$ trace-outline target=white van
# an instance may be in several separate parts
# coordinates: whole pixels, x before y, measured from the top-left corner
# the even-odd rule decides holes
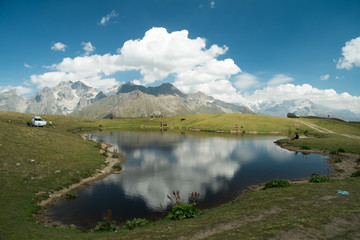
[[[47,122],[46,119],[41,119],[41,117],[39,116],[34,116],[32,117],[31,126],[36,127],[41,127],[46,126]]]

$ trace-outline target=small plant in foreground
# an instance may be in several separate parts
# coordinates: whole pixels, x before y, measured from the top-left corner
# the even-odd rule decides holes
[[[273,188],[282,187],[286,187],[290,186],[290,183],[286,180],[273,179],[273,180],[269,181],[271,182],[266,183],[263,189]]]
[[[356,163],[360,164],[360,158],[356,160]]]
[[[329,153],[331,154],[335,154],[344,153],[347,152],[341,147],[340,146],[337,150],[333,150]]]
[[[319,174],[313,173],[310,180],[309,181],[309,182],[316,183],[328,182],[333,181],[327,176],[320,176]]]
[[[342,161],[342,159],[335,159],[335,161],[333,162],[337,163],[341,163]]]
[[[301,146],[301,149],[304,150],[309,150],[312,149],[308,146]]]
[[[65,195],[66,199],[71,200],[75,199],[77,196],[74,192],[69,192]]]
[[[107,152],[104,152],[100,155],[107,157],[109,156]]]
[[[149,223],[149,221],[145,219],[138,218],[134,218],[134,219],[130,221],[130,220],[127,221],[123,227],[129,230],[130,230],[134,229],[138,227],[142,227],[148,225]]]
[[[360,177],[360,171],[358,171],[353,173],[352,173],[351,177]]]
[[[172,209],[170,213],[168,214],[167,218],[174,220],[180,220],[188,218],[193,218],[197,216],[201,213],[199,209],[196,206],[196,201],[199,197],[201,193],[193,192],[189,200],[193,202],[191,203],[182,203],[180,196],[179,191],[173,191],[173,194],[175,198],[175,204]],[[168,195],[167,196],[173,204],[174,203],[173,199]]]
[[[341,146],[338,150],[339,153],[345,153],[346,152]]]
[[[122,170],[122,165],[118,164],[115,164],[112,168],[117,170],[120,171]]]
[[[94,229],[94,231],[116,231],[118,227],[115,221],[111,219],[111,211],[112,210],[108,209],[106,219],[105,217],[103,222],[99,222]]]
[[[114,154],[113,153],[112,158],[119,158],[120,156],[116,154]]]

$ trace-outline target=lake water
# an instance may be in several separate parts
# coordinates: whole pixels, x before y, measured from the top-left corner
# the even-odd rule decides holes
[[[107,210],[111,208],[113,219],[120,222],[133,219],[135,217],[154,219],[164,217],[171,206],[171,202],[166,198],[175,190],[179,190],[183,200],[187,199],[193,191],[201,193],[198,205],[201,209],[212,207],[234,200],[247,186],[266,182],[277,177],[281,179],[295,179],[309,177],[313,173],[326,174],[330,168],[324,156],[316,154],[305,154],[292,152],[281,148],[275,145],[274,141],[285,137],[273,136],[248,136],[217,134],[199,135],[162,132],[116,131],[118,132],[102,132],[87,134],[88,138],[95,141],[110,143],[113,147],[109,150],[115,150],[125,156],[128,160],[123,166],[122,174],[112,174],[103,179],[77,191],[78,198],[71,201],[63,200],[49,211],[49,216],[66,224],[74,224],[83,229],[91,229],[106,216]]]

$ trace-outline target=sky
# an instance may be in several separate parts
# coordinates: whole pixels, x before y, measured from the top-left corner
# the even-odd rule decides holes
[[[266,100],[279,101],[293,99],[310,99],[316,103],[360,113],[360,1],[356,0],[181,0],[132,0],[42,1],[0,0],[0,93],[15,88],[18,93],[28,97],[45,87],[53,87],[62,81],[81,81],[100,90],[105,90],[117,84],[128,81],[147,86],[156,86],[169,81],[185,93],[201,91],[218,99],[238,104],[251,103],[258,104]]]

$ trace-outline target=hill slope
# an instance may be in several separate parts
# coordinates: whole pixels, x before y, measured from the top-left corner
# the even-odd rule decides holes
[[[170,116],[188,115],[202,113],[248,113],[252,114],[255,113],[248,108],[216,100],[200,92],[193,94],[187,94],[183,93],[171,84],[163,84],[158,87],[150,87],[148,88],[141,86],[128,83],[121,86],[117,95],[102,99],[99,101],[72,114],[76,116],[95,118],[128,117]]]

